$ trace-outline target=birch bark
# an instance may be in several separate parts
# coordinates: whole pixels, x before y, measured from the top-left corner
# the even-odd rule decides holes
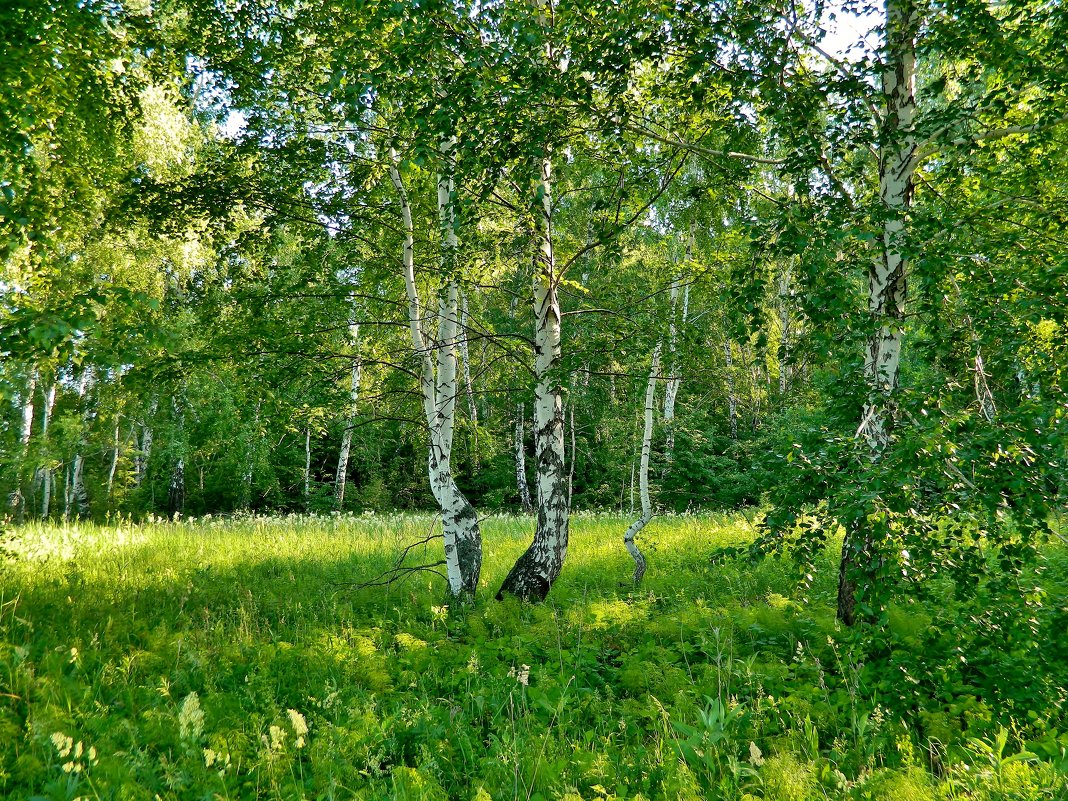
[[[456,484],[451,467],[457,385],[458,284],[455,275],[458,244],[453,203],[454,190],[451,167],[453,142],[442,141],[441,150],[446,167],[438,181],[437,195],[442,241],[440,273],[444,285],[437,291],[437,341],[429,344],[423,332],[423,314],[415,278],[414,257],[414,231],[411,209],[398,167],[397,153],[391,148],[390,175],[400,201],[404,240],[402,247],[402,265],[408,303],[409,328],[413,349],[421,361],[420,388],[429,435],[428,468],[431,490],[441,510],[447,575],[451,593],[456,597],[472,596],[477,589],[482,559],[481,538],[476,511]]]
[[[184,407],[177,397],[172,402],[174,407],[176,420],[178,456],[173,466],[168,491],[168,513],[171,518],[177,518],[183,513],[186,493],[184,452],[185,448],[184,415]]]
[[[463,294],[461,299],[460,318],[460,337],[459,342],[460,356],[468,404],[469,418],[471,424],[472,440],[471,454],[473,464],[477,470],[479,461],[478,452],[478,412],[474,394],[470,363],[469,334],[469,312],[467,296]]]
[[[339,510],[343,508],[347,481],[348,465],[350,457],[352,437],[356,419],[362,374],[362,360],[359,354],[360,344],[358,323],[352,321],[350,325],[350,338],[356,353],[351,372],[350,395],[350,402],[346,419],[346,426],[343,434],[335,480],[335,507]]]
[[[311,462],[311,449],[310,426],[305,426],[305,464],[303,478],[303,494],[306,510],[310,501],[310,484]]]
[[[525,456],[525,405],[521,401],[516,408],[514,441],[517,487],[521,505],[524,513],[529,514],[534,511],[527,475]]]
[[[884,116],[878,167],[880,197],[883,213],[880,255],[871,264],[868,271],[868,307],[874,330],[869,338],[865,353],[864,375],[868,386],[868,397],[857,432],[868,444],[873,462],[877,461],[888,443],[893,425],[905,320],[908,264],[904,249],[908,212],[913,194],[918,144],[914,129],[916,66],[916,37],[920,16],[913,0],[886,0],[886,27],[882,81]],[[857,569],[863,569],[870,560],[872,544],[869,533],[860,531],[860,522],[847,527],[839,570],[838,618],[851,626],[856,618]]]
[[[723,347],[725,360],[728,395],[728,404],[730,435],[733,440],[738,440],[738,407],[735,380],[734,376],[733,349],[729,340],[724,340]]]
[[[780,397],[786,397],[790,387],[790,357],[791,339],[793,335],[792,326],[792,316],[789,302],[791,289],[791,264],[788,262],[778,276],[778,285],[777,290],[780,333],[778,389]]]
[[[134,460],[134,486],[140,488],[146,478],[151,455],[153,440],[152,420],[158,409],[158,398],[153,396],[150,401],[147,415],[140,422],[138,426],[140,430],[140,441]]]
[[[637,585],[642,580],[647,568],[647,561],[634,540],[654,516],[650,494],[649,471],[656,404],[656,386],[660,376],[660,345],[658,344],[653,352],[645,398],[644,413],[644,426],[639,471],[641,514],[628,528],[624,535],[624,544],[635,563],[633,582]]]
[[[121,424],[121,415],[116,412],[113,436],[113,441],[112,458],[109,469],[107,483],[106,496],[109,502],[112,495],[120,456],[121,440],[120,426]]]
[[[41,518],[47,520],[49,516],[54,482],[54,473],[50,464],[46,464],[39,467],[37,471],[37,479],[41,486]],[[50,421],[56,398],[57,388],[57,383],[53,381],[44,395],[44,401],[41,412],[41,440],[46,446],[48,439]],[[48,453],[43,455],[48,461]]]
[[[497,594],[498,600],[506,593],[528,600],[543,600],[559,575],[566,557],[569,532],[569,511],[567,477],[565,466],[565,432],[562,393],[559,381],[559,364],[561,356],[561,315],[552,234],[552,170],[550,156],[540,159],[533,210],[536,245],[533,284],[535,323],[535,432],[537,491],[537,524],[533,542],[515,564]]]
[[[681,287],[683,276],[677,275],[672,281],[670,293],[671,316],[669,326],[668,346],[670,358],[669,377],[666,383],[663,410],[663,423],[665,430],[665,471],[672,461],[675,441],[675,428],[674,424],[676,399],[681,383],[681,376],[677,353],[677,343],[678,327],[686,324],[688,313],[690,283],[686,283],[685,287]],[[693,260],[694,242],[694,226],[691,222],[686,244],[685,260],[688,266]],[[682,294],[682,304],[681,317],[678,310],[680,287]]]
[[[69,521],[72,510],[79,517],[85,515],[88,511],[88,498],[84,482],[84,458],[81,450],[84,445],[84,434],[87,427],[90,413],[87,405],[86,398],[93,379],[93,373],[91,368],[86,368],[83,372],[78,387],[78,393],[79,401],[82,406],[82,421],[77,450],[72,461],[66,486],[63,521]]]
[[[22,522],[25,517],[25,501],[22,491],[22,470],[28,455],[35,410],[34,401],[38,379],[38,371],[34,367],[27,379],[26,389],[22,409],[22,421],[19,438],[19,443],[13,479],[14,483],[14,488],[9,497],[9,506],[11,511],[16,514],[18,521]]]

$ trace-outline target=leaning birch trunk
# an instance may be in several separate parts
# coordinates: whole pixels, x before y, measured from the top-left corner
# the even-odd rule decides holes
[[[28,455],[34,417],[34,397],[36,390],[38,378],[38,370],[34,368],[27,379],[26,391],[22,408],[22,422],[13,479],[14,487],[9,497],[9,506],[11,511],[16,514],[20,523],[25,519],[25,501],[22,491],[22,470]]]
[[[535,428],[537,491],[537,523],[533,542],[515,564],[497,594],[498,600],[506,593],[528,600],[543,600],[560,573],[567,554],[569,527],[568,489],[565,465],[564,418],[562,396],[558,373],[561,351],[561,315],[551,227],[551,161],[547,154],[538,165],[537,191],[533,211],[537,249],[535,256],[533,285],[535,324]]]
[[[735,380],[734,377],[732,346],[729,340],[725,340],[723,346],[726,369],[726,376],[728,392],[728,405],[730,432],[731,439],[737,440],[738,436],[738,408]]]
[[[525,407],[524,403],[518,403],[516,410],[514,439],[515,449],[515,457],[517,488],[523,512],[529,514],[533,512],[533,505],[528,482],[526,470],[524,437],[525,427]]]
[[[886,0],[886,36],[882,85],[884,108],[882,146],[879,155],[879,185],[883,216],[880,255],[870,264],[868,272],[868,307],[874,331],[869,337],[865,354],[864,375],[868,390],[868,397],[857,432],[868,444],[872,461],[877,462],[889,442],[895,414],[894,403],[898,383],[906,307],[907,263],[905,252],[906,217],[913,194],[917,142],[914,130],[916,65],[915,40],[920,16],[913,0]],[[857,571],[866,570],[873,556],[870,532],[861,530],[863,523],[859,520],[847,527],[840,563],[837,614],[842,623],[852,625],[856,618]]]
[[[653,516],[649,484],[649,466],[651,454],[656,400],[655,393],[660,371],[660,345],[658,344],[653,352],[645,399],[644,416],[644,424],[639,473],[641,516],[632,523],[624,534],[624,544],[635,563],[633,581],[635,585],[640,583],[647,569],[646,559],[636,544],[635,538],[649,522]]]
[[[422,313],[414,271],[414,231],[411,210],[398,168],[396,152],[391,148],[390,176],[399,197],[404,235],[402,250],[402,264],[408,303],[409,326],[413,349],[421,361],[420,388],[429,435],[428,468],[431,490],[441,509],[447,579],[454,597],[472,596],[477,588],[481,565],[481,538],[476,511],[456,485],[451,469],[451,459],[456,395],[458,286],[454,278],[438,294],[438,340],[435,344],[436,364],[423,333]],[[438,204],[442,235],[442,275],[453,275],[458,244],[456,237],[452,198],[452,178],[443,174],[438,183]],[[446,162],[451,162],[452,142],[443,142],[442,149]]]
[[[347,415],[345,429],[343,434],[335,480],[335,507],[339,510],[343,508],[347,481],[348,466],[350,457],[352,437],[356,419],[362,372],[362,360],[359,354],[359,324],[355,322],[350,322],[350,335],[356,354],[352,365],[350,391],[350,402]]]

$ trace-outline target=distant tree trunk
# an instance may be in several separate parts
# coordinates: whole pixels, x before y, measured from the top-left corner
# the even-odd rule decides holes
[[[537,524],[533,542],[515,564],[496,595],[500,599],[506,593],[528,600],[543,600],[559,575],[566,557],[569,531],[569,510],[565,456],[563,403],[558,371],[561,354],[561,314],[551,226],[552,211],[551,196],[552,181],[551,160],[547,154],[538,165],[537,189],[533,211],[537,247],[534,269],[535,354],[535,428],[537,491]]]
[[[467,295],[463,293],[461,301],[459,350],[468,403],[471,434],[471,456],[473,464],[477,470],[479,464],[478,443],[478,414],[473,387],[470,363],[469,336],[469,316]]]
[[[660,372],[660,343],[653,352],[645,398],[644,415],[644,428],[642,442],[639,472],[641,510],[641,516],[630,525],[624,535],[624,544],[635,563],[633,582],[637,585],[642,580],[647,568],[646,559],[636,544],[635,538],[653,517],[653,511],[650,494],[649,471],[656,404],[656,387]]]
[[[525,459],[525,407],[523,403],[518,403],[516,408],[514,441],[517,488],[523,513],[529,514],[533,512],[533,505],[527,477]]]
[[[728,391],[728,405],[730,432],[731,439],[738,440],[738,409],[732,349],[732,345],[728,339],[723,342],[723,349],[725,358],[727,387]]]
[[[183,457],[179,457],[173,467],[168,492],[168,508],[169,516],[173,519],[180,517],[184,510],[186,489],[185,484],[185,463]]]
[[[22,408],[22,423],[20,431],[18,449],[14,467],[14,487],[9,497],[9,507],[16,516],[20,523],[25,519],[25,500],[22,492],[23,468],[28,455],[34,417],[34,397],[36,392],[38,377],[38,370],[34,367],[28,376]]]
[[[335,488],[334,492],[335,508],[342,509],[344,505],[345,494],[353,431],[355,427],[362,372],[362,359],[359,354],[360,347],[359,332],[359,325],[353,321],[350,325],[350,337],[356,352],[351,371],[350,400],[335,479]]]
[[[671,307],[669,327],[668,348],[670,357],[669,376],[666,383],[663,410],[663,423],[665,431],[665,472],[672,461],[675,441],[675,408],[677,395],[681,384],[681,376],[677,353],[677,330],[679,325],[685,325],[688,317],[689,295],[690,286],[688,282],[682,290],[682,308],[680,317],[678,308],[682,275],[673,278],[670,293],[670,303]],[[686,264],[692,263],[694,246],[694,227],[691,223],[686,245]]]
[[[576,451],[575,412],[575,400],[572,398],[572,402],[568,405],[569,413],[570,455],[568,463],[568,493],[567,500],[569,509],[571,508],[573,497],[573,489],[576,461]]]
[[[54,480],[53,470],[50,464],[45,464],[37,469],[37,479],[41,486],[41,517],[46,520],[49,518]],[[54,380],[44,395],[44,402],[42,406],[41,423],[41,441],[46,446],[49,435],[49,425],[56,398],[57,384]],[[48,454],[44,453],[45,459],[48,462]]]
[[[152,419],[155,415],[158,408],[158,397],[152,397],[149,406],[147,418],[140,423],[140,443],[134,459],[134,481],[135,487],[140,487],[146,478],[152,450],[153,438]]]
[[[185,452],[184,407],[177,397],[172,400],[175,412],[178,446],[180,450],[178,457],[173,465],[168,490],[168,514],[173,520],[183,514],[186,495],[184,450]]]
[[[310,426],[305,426],[305,463],[303,477],[303,496],[306,510],[310,504],[310,487],[311,465],[311,436]]]
[[[751,427],[754,432],[758,429],[761,417],[761,386],[768,374],[761,360],[755,358],[748,347],[743,346],[743,362],[749,366],[751,377],[751,388],[752,416]]]
[[[81,429],[77,447],[70,469],[65,496],[64,511],[64,522],[69,521],[72,512],[79,517],[85,516],[88,511],[88,497],[84,482],[84,458],[82,454],[85,432],[88,426],[90,414],[86,399],[93,380],[93,373],[91,368],[87,368],[83,371],[78,388],[78,396],[82,411]]]
[[[788,261],[778,276],[778,287],[777,291],[780,332],[778,389],[780,397],[786,397],[790,388],[790,363],[792,331],[792,315],[790,304],[791,265]]]
[[[120,427],[121,416],[116,412],[113,436],[113,445],[112,458],[109,469],[108,476],[106,493],[106,497],[110,502],[113,492],[114,484],[120,457],[121,439]]]
[[[898,386],[905,317],[908,263],[905,254],[906,218],[913,194],[917,144],[914,128],[916,65],[915,42],[920,16],[913,0],[887,0],[882,89],[885,110],[878,165],[880,198],[884,213],[880,256],[870,263],[868,274],[868,307],[875,330],[869,338],[865,355],[864,375],[868,388],[868,397],[857,434],[867,440],[873,462],[877,462],[889,441],[895,416],[895,397]],[[837,615],[844,624],[852,625],[856,618],[857,572],[870,573],[869,565],[873,557],[870,533],[860,520],[847,526],[840,562]],[[866,580],[874,581],[875,577],[867,574]]]
[[[255,467],[255,459],[256,447],[259,436],[259,428],[262,400],[258,400],[255,410],[252,429],[248,434],[248,440],[246,444],[244,458],[245,463],[242,473],[241,495],[239,501],[239,508],[243,510],[250,509],[252,501],[252,490]]]
[[[437,341],[430,347],[423,332],[422,312],[414,271],[414,230],[410,206],[398,168],[396,152],[391,150],[390,174],[399,198],[404,235],[402,262],[408,304],[409,326],[413,349],[421,361],[420,387],[429,434],[428,467],[431,489],[441,509],[447,576],[452,594],[456,597],[472,596],[477,589],[482,559],[481,535],[475,510],[456,484],[451,468],[457,386],[458,283],[455,277],[458,246],[453,202],[452,159],[453,141],[447,140],[440,144],[445,167],[438,181],[437,195],[442,244],[440,275],[444,285],[437,292]]]
[[[665,458],[667,465],[672,461],[675,442],[675,411],[676,401],[682,378],[676,350],[677,329],[675,320],[679,293],[679,282],[677,278],[672,284],[671,295],[672,316],[669,326],[669,351],[671,358],[670,376],[666,384],[663,411],[663,421],[666,436],[665,445]],[[688,316],[689,294],[689,283],[682,290],[682,309],[680,323],[685,324]]]

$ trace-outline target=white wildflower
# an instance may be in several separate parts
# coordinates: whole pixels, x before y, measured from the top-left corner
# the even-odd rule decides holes
[[[56,732],[51,735],[50,739],[54,746],[59,757],[64,758],[68,756],[73,748],[74,742],[72,738],[60,732]]]
[[[305,737],[309,732],[306,720],[300,712],[294,709],[288,709],[287,713],[296,738],[295,744],[298,749],[303,747],[305,743]]]
[[[178,717],[180,736],[183,740],[188,739],[194,740],[199,738],[203,732],[204,715],[199,702],[199,695],[195,692],[191,692],[184,700]]]
[[[764,764],[764,760],[761,749],[753,742],[751,741],[749,748],[749,760],[755,767]]]

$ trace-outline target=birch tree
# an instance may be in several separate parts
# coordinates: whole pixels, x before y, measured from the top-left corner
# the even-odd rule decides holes
[[[569,528],[568,479],[565,464],[565,427],[562,390],[559,381],[559,366],[561,354],[561,311],[558,293],[560,277],[556,269],[552,235],[552,162],[547,152],[540,160],[532,209],[536,246],[533,275],[534,314],[535,390],[534,425],[536,459],[537,523],[533,542],[515,564],[505,579],[497,595],[501,599],[506,592],[527,600],[543,600],[560,573],[567,553]]]
[[[481,536],[476,511],[456,484],[451,465],[457,394],[457,330],[459,322],[457,259],[458,242],[454,206],[454,181],[452,174],[454,140],[442,139],[440,150],[444,165],[437,181],[437,203],[441,236],[440,283],[436,288],[437,311],[426,315],[428,320],[436,323],[436,337],[432,340],[424,331],[424,310],[420,300],[414,265],[414,228],[412,211],[400,171],[398,153],[391,147],[389,171],[398,199],[403,233],[402,268],[408,303],[408,319],[412,348],[420,363],[419,387],[428,433],[428,470],[431,489],[441,511],[447,577],[453,597],[472,596],[477,590],[482,558]]]
[[[882,71],[883,127],[878,162],[879,200],[884,211],[878,257],[870,262],[867,278],[868,308],[872,328],[864,356],[864,377],[869,391],[857,432],[868,444],[872,460],[878,460],[887,446],[894,421],[905,322],[907,289],[906,216],[913,197],[917,142],[915,131],[916,38],[920,17],[914,0],[886,0],[884,62]],[[849,626],[856,619],[857,566],[868,570],[872,543],[860,520],[848,524],[839,567],[838,617]]]
[[[640,583],[647,569],[647,560],[636,544],[636,537],[653,518],[653,509],[650,495],[649,470],[656,409],[656,389],[660,376],[660,353],[661,347],[659,342],[653,351],[644,402],[644,423],[639,470],[639,476],[641,515],[629,526],[624,535],[624,544],[636,564],[632,577],[635,585]]]
[[[46,520],[50,517],[51,501],[55,482],[53,468],[46,451],[43,455],[46,463],[37,469],[37,480],[41,488],[41,518]],[[57,389],[57,383],[54,379],[44,393],[44,400],[41,411],[41,442],[47,452],[49,426],[56,399]]]
[[[355,352],[352,361],[350,383],[349,400],[335,478],[334,498],[336,508],[340,510],[344,505],[345,494],[353,431],[355,427],[362,372],[362,360],[359,353],[360,345],[359,324],[353,320],[349,323],[350,342]]]

